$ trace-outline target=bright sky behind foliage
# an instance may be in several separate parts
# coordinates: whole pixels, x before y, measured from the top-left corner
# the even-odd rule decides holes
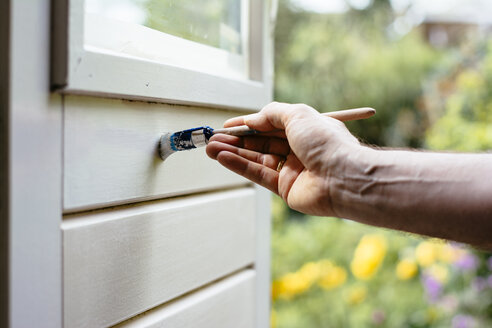
[[[396,0],[391,0],[392,5],[396,12],[410,10],[416,15],[423,17],[444,18],[448,20],[464,22],[492,23],[492,0]],[[323,13],[342,13],[348,9],[347,2],[351,6],[357,9],[363,9],[371,3],[371,0],[292,0],[293,3],[306,10]]]

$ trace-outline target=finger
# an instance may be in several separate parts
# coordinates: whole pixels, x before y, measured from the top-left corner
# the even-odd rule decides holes
[[[248,136],[243,138],[243,147],[254,151],[259,152],[266,154],[273,154],[285,157],[290,153],[290,146],[287,140],[283,138],[270,137],[256,136]]]
[[[244,124],[248,125],[251,128],[261,131],[270,131],[275,129],[286,130],[289,123],[293,120],[304,117],[307,118],[318,119],[320,114],[313,108],[303,104],[290,104],[274,102],[264,107],[259,113],[246,116],[243,117]]]
[[[236,154],[227,151],[223,151],[218,154],[217,159],[220,164],[232,171],[278,194],[278,179],[279,175],[277,171],[246,159]]]
[[[216,141],[229,144],[238,147],[247,149],[265,154],[272,154],[282,156],[284,157],[288,155],[290,151],[290,147],[286,139],[276,138],[272,137],[256,136],[249,136],[241,137],[233,136],[222,134],[213,135],[209,142]]]
[[[245,137],[241,137],[224,134],[219,133],[214,135],[209,139],[209,143],[215,141],[225,143],[239,147],[244,147],[243,144],[243,138]]]
[[[231,152],[240,156],[248,160],[265,166],[272,169],[276,169],[281,161],[285,160],[285,158],[281,156],[269,154],[265,154],[250,150],[242,148],[237,147],[229,144],[223,143],[216,141],[211,141],[207,146],[206,152],[211,158],[216,159],[219,153],[223,151]]]
[[[259,113],[252,114],[235,117],[228,120],[224,123],[224,127],[229,127],[243,125],[247,125],[254,129],[261,131],[269,131],[277,129],[285,129],[285,125],[284,123],[286,114],[291,113],[294,105],[285,103],[273,102],[263,107]],[[301,107],[302,105],[299,105],[295,107]]]
[[[289,194],[290,190],[294,184],[299,175],[303,170],[304,166],[295,155],[292,153],[287,156],[286,161],[283,166],[279,173],[279,181],[278,186],[279,194],[282,198],[287,199]]]
[[[244,115],[246,116],[242,116],[234,117],[225,121],[223,127],[224,125],[224,128],[237,126],[244,125],[244,118],[250,115]]]

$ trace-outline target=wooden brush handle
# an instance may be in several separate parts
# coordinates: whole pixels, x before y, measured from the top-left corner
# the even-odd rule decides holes
[[[360,108],[343,110],[330,112],[322,113],[323,116],[327,116],[344,122],[349,121],[363,119],[368,118],[372,116],[376,113],[375,109],[367,107],[363,107],[365,108]],[[212,132],[215,134],[220,133],[238,136],[248,135],[262,133],[252,129],[245,125],[241,126],[234,127],[228,128],[216,129]],[[276,132],[274,131],[270,131],[269,133]]]
[[[368,118],[372,116],[376,113],[375,109],[367,107],[362,108],[350,109],[330,112],[322,113],[323,116],[327,116],[333,118],[334,118],[343,122],[356,120]]]

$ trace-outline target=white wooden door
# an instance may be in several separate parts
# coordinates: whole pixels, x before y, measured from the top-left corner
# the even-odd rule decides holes
[[[0,60],[0,102],[4,109],[0,118],[2,154],[1,179],[4,192],[0,199],[4,242],[0,248],[0,259],[8,269],[2,276],[1,294],[6,305],[2,309],[1,327],[197,327],[268,327],[269,319],[269,193],[226,170],[206,156],[203,149],[174,154],[163,163],[157,155],[157,143],[161,134],[202,125],[220,126],[229,117],[256,111],[271,100],[271,78],[270,1],[252,0],[224,1],[237,23],[219,21],[220,43],[187,39],[176,32],[114,18],[104,9],[107,4],[140,3],[144,1],[62,0],[0,1],[1,41]]]
[[[149,0],[141,7],[142,1],[74,0],[55,2],[55,9],[65,12],[54,18],[55,27],[67,31],[66,35],[54,35],[54,42],[67,50],[54,52],[53,65],[53,83],[62,96],[63,218],[61,223],[63,283],[63,321],[65,327],[106,327],[114,324],[144,326],[148,325],[194,327],[217,327],[218,321],[225,327],[234,322],[237,327],[264,327],[268,325],[269,279],[268,242],[269,226],[268,193],[210,160],[202,149],[174,154],[164,162],[156,155],[160,134],[203,125],[219,127],[228,117],[255,112],[271,100],[271,74],[269,29],[269,2],[256,0],[218,0],[199,3],[192,1]],[[123,5],[153,17],[161,4],[172,4],[153,24],[149,17],[139,21],[117,14]],[[158,27],[160,20],[174,19],[185,21],[186,33],[175,26]],[[220,7],[220,16],[210,13],[210,3]],[[195,17],[207,21],[206,25],[197,24]],[[205,38],[200,30],[207,29]]]

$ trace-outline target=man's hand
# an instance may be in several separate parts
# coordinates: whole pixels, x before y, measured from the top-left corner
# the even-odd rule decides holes
[[[227,168],[263,186],[280,195],[287,203],[292,208],[305,213],[317,215],[336,215],[330,199],[330,189],[333,175],[342,175],[351,153],[361,149],[357,139],[351,135],[342,122],[323,116],[314,109],[306,105],[298,104],[270,103],[257,114],[233,118],[225,123],[224,127],[245,125],[262,132],[271,132],[270,136],[252,136],[240,137],[218,134],[212,137],[207,147],[207,153],[211,158],[216,159]],[[273,132],[274,130],[284,130],[286,134]],[[280,170],[279,162],[283,163]]]
[[[231,119],[225,123],[226,128],[245,124],[254,129],[268,133],[260,136],[234,137],[220,134],[213,136],[207,147],[207,154],[231,170],[279,194],[291,208],[308,214],[342,217],[373,225],[464,242],[492,250],[492,154],[459,154],[393,150],[377,150],[361,146],[340,121],[323,116],[309,106],[272,103],[263,108],[259,113]],[[280,169],[279,163],[285,160],[284,166]]]

